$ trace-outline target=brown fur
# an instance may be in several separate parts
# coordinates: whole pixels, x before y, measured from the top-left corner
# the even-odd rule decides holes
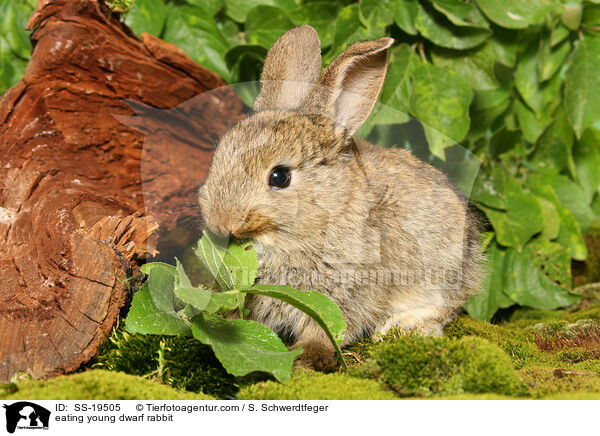
[[[468,210],[466,202],[441,172],[416,158],[407,150],[381,148],[351,137],[369,115],[382,85],[385,74],[387,48],[393,43],[390,38],[353,44],[319,75],[314,65],[319,54],[315,30],[306,25],[284,34],[269,52],[263,72],[263,90],[255,105],[256,113],[233,126],[221,139],[205,184],[201,187],[199,201],[206,224],[216,234],[252,238],[259,258],[259,283],[288,284],[302,290],[316,290],[331,297],[342,310],[348,327],[342,344],[397,326],[441,335],[443,326],[454,317],[467,299],[478,291],[481,259],[478,223]],[[333,348],[319,326],[311,318],[286,303],[260,296],[248,296],[247,303],[252,318],[293,339],[306,350],[299,362],[308,367],[327,369],[334,364]],[[268,187],[269,172],[277,165],[286,165],[293,171],[290,186],[279,191]],[[306,79],[298,90],[291,84],[274,82]]]

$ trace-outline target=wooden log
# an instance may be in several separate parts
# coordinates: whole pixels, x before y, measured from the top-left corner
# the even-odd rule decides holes
[[[23,80],[0,98],[0,382],[7,382],[16,371],[27,371],[36,379],[75,370],[95,355],[99,346],[115,324],[126,297],[126,276],[139,260],[156,254],[156,245],[177,227],[184,214],[176,212],[194,201],[194,190],[203,180],[210,161],[214,138],[226,129],[226,121],[240,118],[243,105],[231,90],[224,88],[207,99],[192,98],[224,84],[216,75],[194,63],[180,50],[149,35],[138,38],[99,0],[41,0],[29,23],[34,49]],[[148,107],[163,109],[164,116],[154,123],[150,117],[142,123],[145,134],[122,123],[117,116],[131,116],[135,113],[124,100],[136,101]],[[165,159],[149,160],[146,174],[161,176],[142,182],[141,166],[145,136],[154,131],[153,144]],[[208,112],[214,115],[193,127],[176,127],[182,113],[194,117]],[[196,235],[179,236],[179,243],[189,243]],[[141,194],[148,197],[149,213]]]

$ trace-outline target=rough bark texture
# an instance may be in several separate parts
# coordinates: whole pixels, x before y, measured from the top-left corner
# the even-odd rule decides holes
[[[98,0],[42,0],[29,24],[34,48],[24,79],[0,99],[0,382],[6,382],[17,370],[27,371],[37,378],[74,370],[95,355],[100,344],[113,327],[126,296],[124,279],[136,260],[155,253],[156,236],[165,240],[164,247],[188,242],[195,236],[173,232],[186,213],[186,205],[193,203],[193,190],[204,179],[215,138],[226,129],[225,121],[241,117],[242,103],[226,88],[207,98],[191,98],[224,84],[217,76],[196,64],[175,47],[146,34],[141,42]],[[159,117],[145,116],[143,122],[130,121],[152,137],[153,152],[140,171],[145,134],[124,124],[114,115],[133,116],[131,105],[139,112],[151,107],[163,109]],[[127,105],[123,99],[144,103]],[[212,123],[202,119],[210,112]]]

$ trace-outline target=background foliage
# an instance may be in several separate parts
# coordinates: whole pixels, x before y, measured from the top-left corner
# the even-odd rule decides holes
[[[311,1],[287,0],[136,0],[124,19],[136,33],[149,32],[179,46],[198,62],[232,83],[258,80],[267,49],[288,29],[306,23],[316,28],[322,40],[324,64],[354,41],[390,35],[395,38],[386,82],[380,99],[382,103],[407,115],[391,117],[383,111],[375,113],[362,133],[376,137],[390,131],[399,138],[415,127],[408,115],[422,121],[423,146],[392,138],[392,142],[413,148],[418,155],[443,168],[449,161],[475,162],[465,148],[478,157],[482,164],[470,197],[490,221],[484,242],[489,264],[483,293],[468,302],[467,309],[475,317],[490,320],[497,310],[516,304],[544,309],[566,306],[578,298],[571,293],[571,260],[585,260],[589,253],[582,236],[600,217],[600,0],[575,1],[529,0],[411,0]],[[0,0],[0,93],[21,78],[31,49],[24,26],[36,2]],[[399,124],[388,130],[378,130],[378,126]]]

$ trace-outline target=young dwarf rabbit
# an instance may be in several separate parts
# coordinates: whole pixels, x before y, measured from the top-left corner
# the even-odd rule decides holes
[[[204,221],[211,231],[219,235],[252,240],[258,255],[259,269],[257,282],[267,284],[288,284],[302,290],[316,290],[336,301],[347,323],[344,345],[371,334],[384,333],[391,328],[417,329],[425,333],[440,335],[444,325],[454,317],[468,298],[478,291],[481,259],[477,219],[468,211],[467,203],[441,172],[416,158],[408,150],[380,148],[352,136],[370,114],[383,83],[387,65],[387,50],[394,41],[390,38],[354,43],[321,72],[320,40],[312,26],[301,26],[285,33],[268,52],[261,78],[261,92],[254,105],[254,114],[240,121],[224,134],[215,152],[208,176],[199,193],[199,201]],[[320,327],[308,316],[289,305],[267,297],[249,295],[246,304],[251,318],[295,340],[304,350],[297,363],[315,369],[327,369],[335,365],[334,349]]]

